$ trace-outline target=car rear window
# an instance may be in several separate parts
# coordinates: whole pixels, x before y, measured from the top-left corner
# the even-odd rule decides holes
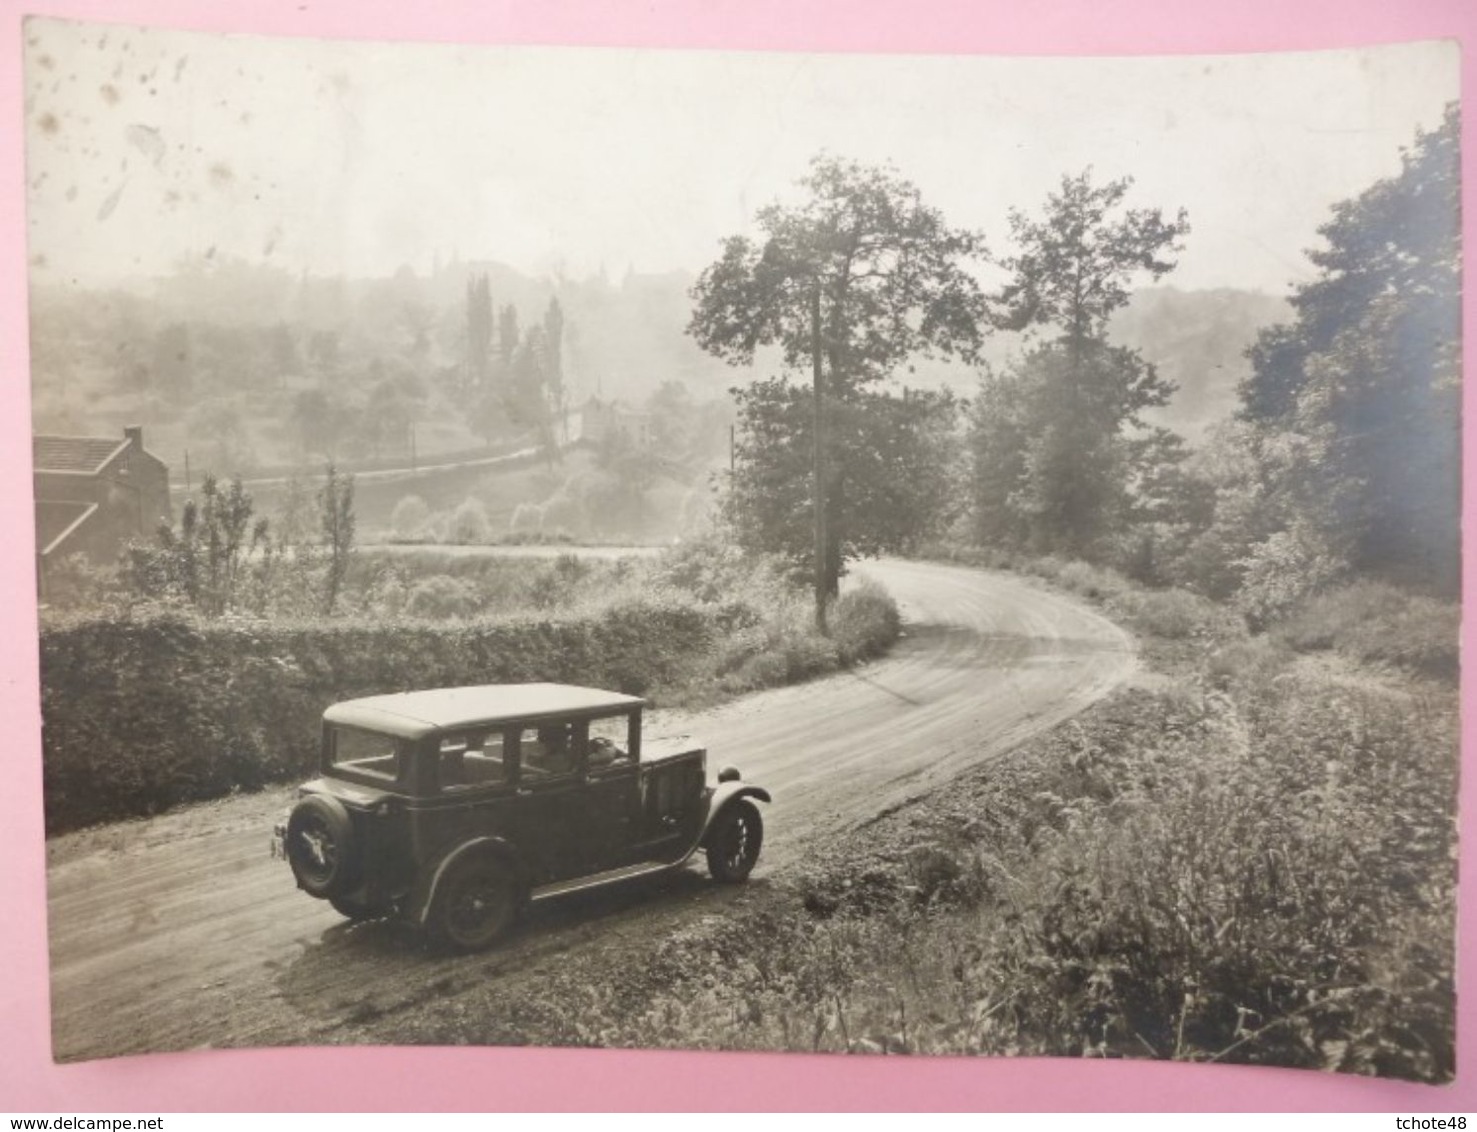
[[[399,780],[405,742],[395,737],[352,728],[335,727],[331,730],[330,762],[333,769],[386,781]]]

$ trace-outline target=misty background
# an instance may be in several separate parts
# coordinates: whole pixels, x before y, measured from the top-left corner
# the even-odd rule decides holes
[[[1189,212],[1193,231],[1168,286],[1145,287],[1113,318],[1113,340],[1140,351],[1179,391],[1149,417],[1195,441],[1232,410],[1256,332],[1289,317],[1285,296],[1313,270],[1303,256],[1333,203],[1398,170],[1400,150],[1419,129],[1433,128],[1456,91],[1455,48],[1438,43],[1320,54],[1120,59],[877,57],[347,43],[211,35],[33,19],[26,24],[27,159],[34,427],[41,433],[112,435],[137,422],[181,491],[206,472],[246,477],[264,504],[287,477],[332,461],[357,470],[418,468],[415,488],[433,510],[480,494],[500,529],[523,502],[543,507],[590,490],[591,460],[514,485],[472,466],[428,478],[422,466],[518,450],[517,429],[482,412],[466,398],[468,287],[483,280],[501,332],[509,311],[525,333],[559,307],[567,427],[578,436],[589,399],[633,413],[669,450],[652,486],[661,498],[619,518],[623,530],[574,533],[666,540],[703,509],[708,474],[728,464],[729,387],[746,377],[703,351],[686,335],[692,284],[728,234],[746,230],[759,206],[792,200],[808,159],[823,151],[896,167],[954,224],[981,232],[992,251],[1005,253],[1010,210],[1032,211],[1065,171],[1090,167],[1100,180],[1132,175],[1135,201]],[[361,514],[370,527],[387,527],[407,487],[393,480],[360,479]],[[904,380],[972,394],[978,368],[919,358]],[[1028,346],[1018,334],[996,333],[985,344],[985,362],[1005,366]],[[988,264],[976,268],[987,287],[1004,277]],[[762,353],[756,373],[778,368]]]

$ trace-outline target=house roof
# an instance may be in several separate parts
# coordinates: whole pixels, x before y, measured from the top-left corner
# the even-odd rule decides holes
[[[128,439],[33,435],[33,466],[35,471],[97,474],[130,443]]]
[[[538,683],[434,689],[374,696],[342,702],[325,711],[324,721],[417,739],[439,729],[527,720],[532,721],[567,715],[595,714],[643,705],[646,701],[637,697],[596,689],[549,683]]]
[[[38,500],[36,506],[37,549],[40,554],[47,555],[55,550],[98,509],[96,503]]]

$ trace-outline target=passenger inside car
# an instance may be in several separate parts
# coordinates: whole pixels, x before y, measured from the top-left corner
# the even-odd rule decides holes
[[[574,769],[574,757],[569,726],[544,726],[537,729],[535,738],[531,741],[525,738],[522,744],[521,759],[525,773],[531,772],[531,777],[538,777],[568,774]]]

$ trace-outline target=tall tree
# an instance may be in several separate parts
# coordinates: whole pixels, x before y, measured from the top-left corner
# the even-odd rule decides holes
[[[354,476],[337,472],[333,464],[329,464],[323,485],[318,495],[322,541],[327,557],[323,586],[323,613],[333,615],[346,576],[355,535],[356,519],[354,508]]]
[[[560,440],[567,441],[568,394],[563,367],[563,349],[564,317],[562,308],[557,297],[551,297],[543,319],[544,385],[551,412],[559,425]]]
[[[959,403],[948,392],[866,390],[833,404],[828,425],[828,466],[834,470],[837,485],[828,527],[832,537],[828,568],[839,573],[847,559],[888,552],[911,552],[926,538],[939,534],[955,516]],[[813,550],[809,479],[813,422],[809,393],[804,387],[777,377],[736,390],[738,422],[732,477],[721,510],[736,542],[748,548],[781,553],[800,569],[808,565]]]
[[[493,313],[488,276],[484,274],[471,276],[467,283],[466,303],[467,345],[467,383],[470,390],[482,390],[487,384],[493,334]]]
[[[1293,496],[1300,518],[1318,529],[1329,546],[1356,568],[1451,595],[1458,589],[1460,430],[1460,240],[1459,115],[1454,103],[1436,130],[1421,133],[1402,157],[1401,171],[1334,207],[1332,218],[1319,229],[1325,245],[1308,253],[1319,274],[1293,295],[1296,322],[1267,330],[1250,353],[1254,372],[1241,388],[1243,419],[1298,438],[1294,460],[1280,486]]]
[[[507,410],[509,419],[517,427],[533,433],[545,457],[551,464],[559,458],[559,452],[553,424],[554,420],[548,386],[549,358],[544,327],[535,323],[522,337],[512,362]]]
[[[1062,179],[1059,191],[1048,195],[1041,219],[1013,211],[1010,228],[1018,252],[1003,262],[1014,277],[995,297],[995,323],[1001,329],[1028,330],[1043,325],[1056,333],[1026,355],[1012,373],[1019,405],[1006,406],[989,390],[981,402],[1015,414],[1013,425],[995,424],[975,415],[976,497],[1005,489],[1005,495],[983,502],[982,522],[997,529],[1016,528],[1034,549],[1100,557],[1132,510],[1131,482],[1142,473],[1134,459],[1171,450],[1164,446],[1136,447],[1128,441],[1146,408],[1165,404],[1174,389],[1136,352],[1109,343],[1107,320],[1127,302],[1137,279],[1156,280],[1172,269],[1189,225],[1182,210],[1171,222],[1157,209],[1123,208],[1131,178],[1094,185],[1089,171]],[[1002,526],[1002,508],[1016,514]],[[1014,483],[1001,482],[1013,471]]]
[[[206,475],[198,498],[185,501],[177,529],[165,524],[158,529],[158,547],[135,546],[130,548],[130,570],[135,589],[148,596],[180,598],[208,616],[218,616],[235,608],[243,564],[251,552],[268,538],[267,520],[261,518],[253,524],[253,501],[238,477],[223,489],[215,476]]]
[[[508,304],[500,309],[498,316],[498,355],[505,372],[511,369],[520,341],[518,312],[514,304]]]
[[[800,183],[807,199],[795,206],[772,204],[757,212],[758,239],[740,235],[725,239],[720,258],[703,272],[693,289],[694,309],[688,330],[702,348],[735,365],[750,365],[761,347],[777,347],[786,367],[809,366],[812,384],[812,502],[817,619],[824,626],[826,600],[836,592],[845,547],[851,544],[842,528],[826,529],[839,518],[847,491],[845,463],[826,466],[826,401],[856,401],[870,384],[888,376],[912,355],[939,352],[973,358],[980,343],[982,295],[964,263],[985,251],[977,234],[948,227],[937,210],[925,204],[918,189],[889,168],[872,167],[830,156],[819,156]],[[748,438],[749,449],[761,463],[771,455],[784,463],[801,423],[789,412]],[[779,392],[765,385],[754,393],[763,402]]]

